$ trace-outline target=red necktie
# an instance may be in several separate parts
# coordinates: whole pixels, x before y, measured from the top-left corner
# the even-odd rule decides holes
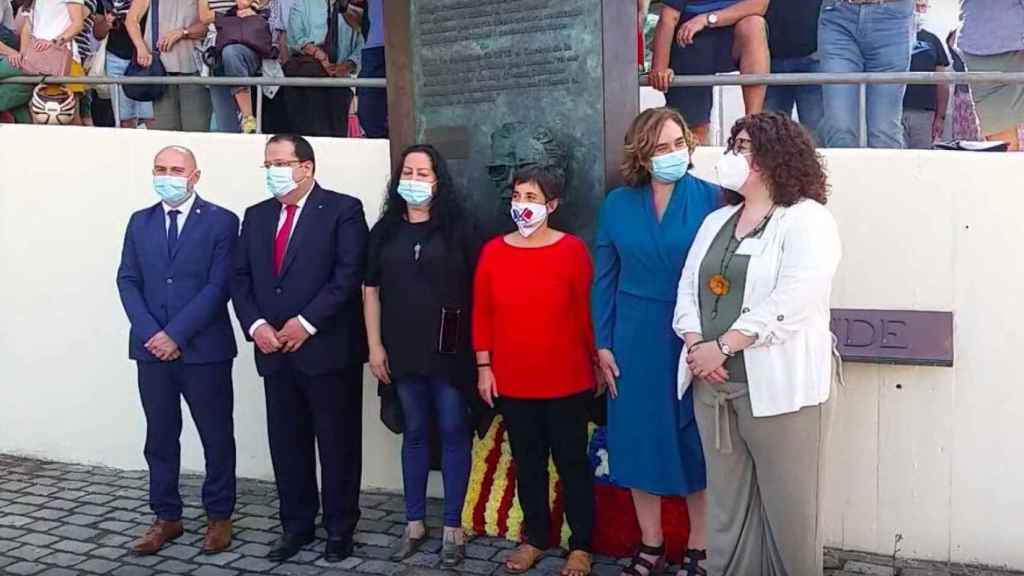
[[[297,209],[297,205],[285,205],[286,217],[284,222],[277,234],[274,246],[274,265],[275,275],[280,276],[286,252],[293,226]]]

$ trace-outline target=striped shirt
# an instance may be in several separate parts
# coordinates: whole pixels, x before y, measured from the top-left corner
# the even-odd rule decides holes
[[[94,52],[95,39],[93,35],[94,25],[93,17],[97,11],[97,0],[84,0],[84,20],[82,30],[75,37],[81,64],[87,65]]]
[[[214,13],[223,14],[236,6],[235,0],[208,0],[209,7]]]
[[[664,0],[663,4],[672,8],[682,13],[684,18],[691,17],[695,15],[718,11],[722,10],[735,4],[740,0]]]

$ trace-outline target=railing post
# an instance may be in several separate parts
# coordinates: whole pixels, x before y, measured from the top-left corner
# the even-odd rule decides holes
[[[862,83],[858,85],[859,90],[858,107],[859,129],[859,145],[862,149],[868,147],[867,109],[867,84]]]
[[[717,98],[719,123],[719,128],[717,136],[717,143],[719,147],[724,147],[726,140],[725,135],[726,131],[725,122],[725,107],[724,99],[725,91],[723,86],[717,86],[715,89],[717,93]]]
[[[120,85],[116,84],[111,86],[111,100],[112,104],[115,128],[120,128],[121,126],[120,110],[119,106],[120,102]]]
[[[256,106],[255,110],[256,128],[256,134],[262,134],[262,114],[264,95],[261,87],[257,87],[256,94]]]

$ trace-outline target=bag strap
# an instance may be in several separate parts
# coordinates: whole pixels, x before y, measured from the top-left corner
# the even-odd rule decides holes
[[[158,57],[160,52],[159,45],[159,0],[151,0],[151,11],[150,18],[151,16],[152,50],[156,58]]]

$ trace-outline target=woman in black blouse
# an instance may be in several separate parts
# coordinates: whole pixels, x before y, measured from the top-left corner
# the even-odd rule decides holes
[[[471,466],[471,434],[467,399],[475,394],[475,367],[469,341],[470,299],[474,267],[480,249],[442,156],[430,145],[415,145],[403,151],[401,166],[392,177],[381,220],[371,230],[364,303],[372,372],[384,385],[395,386],[402,410],[404,429],[402,461],[408,527],[392,553],[393,560],[405,559],[415,553],[428,536],[424,523],[427,480],[430,466],[429,437],[434,424],[440,432],[445,499],[442,561],[447,568],[459,564],[464,555],[461,515]]]

